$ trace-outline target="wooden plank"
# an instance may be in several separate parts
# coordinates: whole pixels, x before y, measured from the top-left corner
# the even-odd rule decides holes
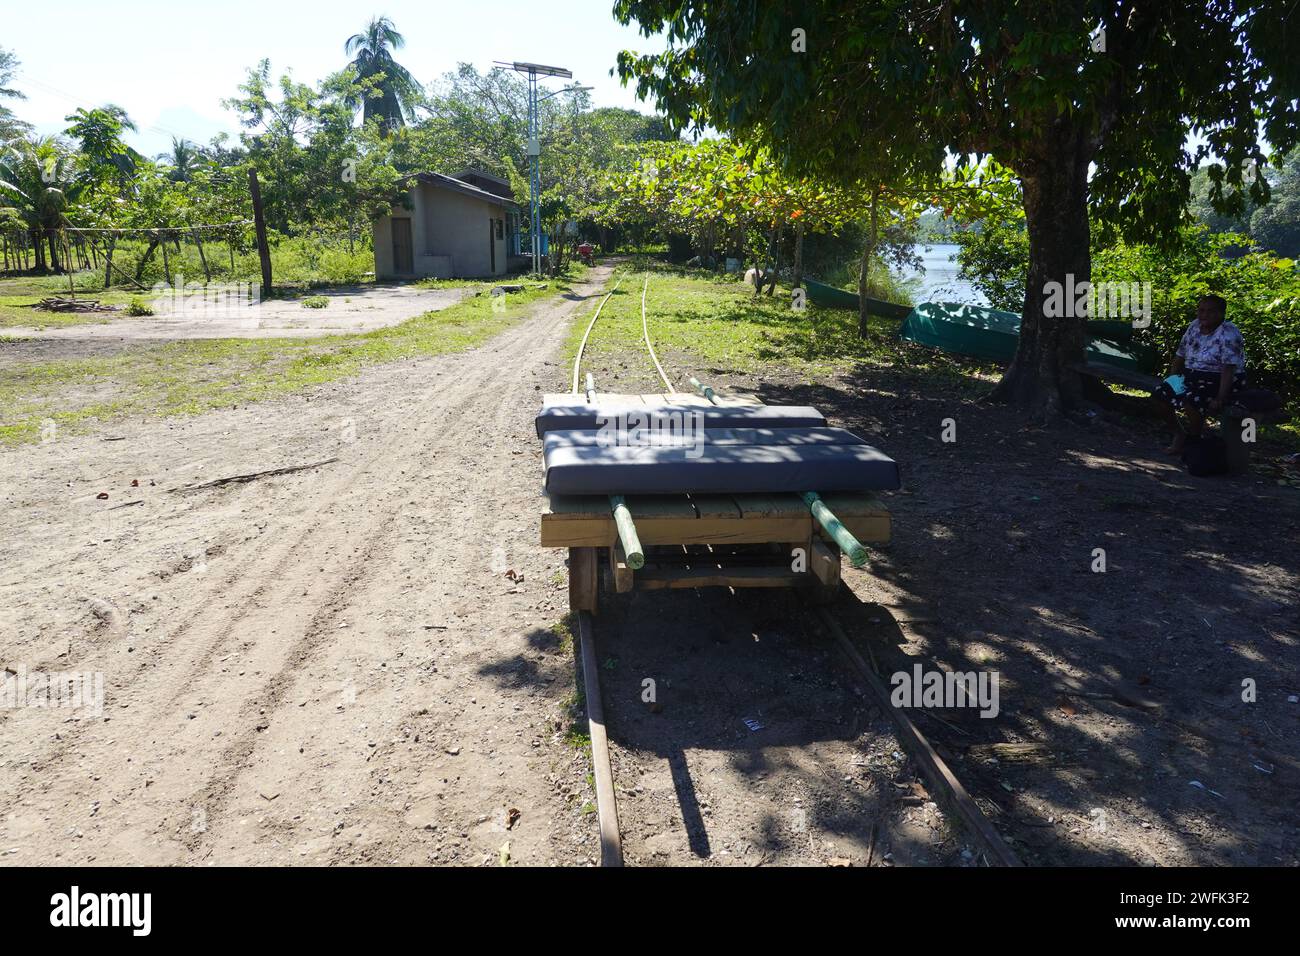
[[[829,492],[820,497],[856,539],[865,544],[880,544],[890,542],[892,533],[892,517],[886,506],[876,496],[866,493]],[[829,540],[818,527],[818,534]]]
[[[841,570],[840,553],[836,549],[817,538],[812,544],[808,557],[809,563],[809,570],[824,587],[835,589],[839,586],[841,579]]]
[[[596,549],[589,547],[578,547],[569,549],[569,596],[570,610],[574,612],[586,611],[592,612],[596,611],[598,596],[597,563]]]
[[[793,549],[801,547],[808,556],[815,538],[815,523],[810,520],[810,513],[807,507],[793,495],[779,494],[741,494],[733,496],[744,521],[782,522],[798,534],[794,536],[783,536],[779,542],[787,546],[786,556],[793,560]]]
[[[671,394],[663,394],[655,396],[664,406],[673,406],[685,409],[700,408],[700,409],[717,407],[704,396],[693,393],[680,392]]]
[[[717,407],[758,407],[766,404],[756,397],[748,395],[723,395],[715,392],[714,399]]]
[[[635,573],[635,588],[645,590],[697,588],[714,586],[743,587],[788,587],[808,583],[809,576],[775,566],[745,567],[721,567],[707,566],[683,568],[645,568]]]
[[[543,520],[588,519],[602,515],[608,511],[608,500],[603,496],[552,496],[546,498],[543,513]]]
[[[626,556],[620,543],[616,541],[609,550],[611,579],[616,593],[628,593],[634,589],[634,572],[627,564]]]
[[[947,765],[913,723],[902,708],[893,706],[890,692],[878,674],[866,663],[835,618],[824,609],[819,609],[821,617],[844,652],[875,697],[879,706],[890,714],[898,728],[900,741],[917,761],[930,783],[935,794],[944,797],[944,802],[956,812],[984,844],[992,859],[1000,865],[1018,867],[1023,865]]]
[[[775,542],[788,543],[812,540],[815,524],[806,506],[795,495],[628,496],[627,501],[643,545],[753,543]],[[616,539],[616,527],[606,498],[601,496],[552,496],[541,518],[541,544],[545,547],[609,547]],[[886,507],[870,495],[832,493],[822,497],[856,538],[866,544],[889,542],[891,534],[891,518]]]
[[[744,516],[732,495],[724,495],[706,494],[688,496],[698,518],[705,521],[718,520],[738,520]]]
[[[801,517],[808,514],[808,508],[793,494],[769,494],[747,493],[733,495],[732,498],[743,517],[747,518],[760,517]]]
[[[606,727],[599,681],[594,624],[588,613],[579,613],[578,618],[578,629],[591,748],[601,846],[601,866],[622,867],[623,861],[615,795],[608,749]]]

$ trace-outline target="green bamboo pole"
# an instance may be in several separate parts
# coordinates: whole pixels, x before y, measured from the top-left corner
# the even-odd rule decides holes
[[[848,556],[853,567],[860,568],[866,564],[867,553],[864,547],[831,511],[816,492],[802,492],[801,496],[821,526],[832,538],[841,550]]]
[[[594,403],[595,399],[595,385],[593,373],[588,372],[586,375],[586,396],[589,403]]]
[[[634,570],[641,569],[645,563],[645,558],[633,520],[622,495],[610,495],[609,499],[616,524],[619,539],[623,547],[628,567]]]
[[[698,379],[692,376],[690,382],[703,396],[711,402],[715,402],[715,393],[711,386],[702,384]]]

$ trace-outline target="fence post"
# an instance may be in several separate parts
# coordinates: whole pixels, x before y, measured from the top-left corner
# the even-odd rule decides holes
[[[256,170],[250,167],[249,172],[250,190],[254,214],[256,238],[261,267],[263,295],[269,295],[272,288],[272,277],[271,264],[259,184]]]

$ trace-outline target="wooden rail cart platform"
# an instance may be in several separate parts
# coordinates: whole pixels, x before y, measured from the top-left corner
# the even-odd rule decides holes
[[[551,496],[541,520],[541,545],[569,548],[569,590],[571,610],[596,612],[601,590],[623,593],[640,589],[713,587],[805,587],[815,599],[828,599],[839,585],[841,552],[799,495],[790,493],[714,495],[629,495],[625,500],[646,558],[644,567],[633,571],[624,555],[615,518],[607,496]],[[845,527],[862,544],[887,544],[891,532],[890,514],[878,498],[868,493],[827,493],[820,498]]]

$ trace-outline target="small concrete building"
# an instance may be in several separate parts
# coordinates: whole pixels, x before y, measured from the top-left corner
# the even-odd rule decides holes
[[[472,168],[452,176],[426,172],[410,176],[406,205],[394,205],[391,214],[374,220],[373,233],[376,278],[382,280],[428,277],[449,278],[480,278],[504,275],[519,252],[519,207],[513,202],[507,181]]]

